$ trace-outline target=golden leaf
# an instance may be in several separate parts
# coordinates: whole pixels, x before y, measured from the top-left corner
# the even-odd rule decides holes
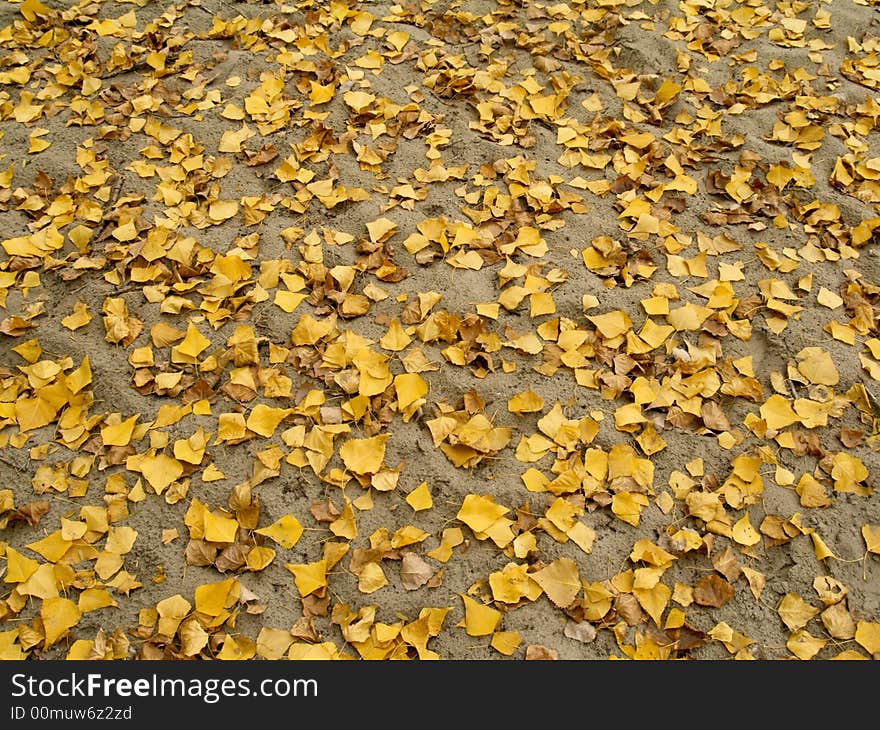
[[[51,597],[43,600],[40,612],[43,622],[45,634],[44,646],[48,647],[56,643],[67,631],[78,623],[82,615],[81,611],[73,601],[62,597]]]
[[[284,657],[294,640],[290,632],[285,630],[277,629],[267,626],[263,626],[258,634],[256,642],[256,654],[265,659],[270,660],[278,660]]]
[[[792,632],[802,628],[814,617],[819,613],[819,609],[811,605],[798,595],[791,593],[787,593],[780,602],[777,607],[777,612],[785,624]]]
[[[363,593],[368,594],[372,593],[389,584],[389,582],[380,564],[373,561],[364,565],[358,576],[358,589]]]
[[[356,474],[375,474],[382,468],[387,442],[389,438],[389,434],[381,434],[374,437],[363,439],[350,439],[343,444],[339,451],[339,455],[347,469]]]
[[[809,660],[814,658],[824,647],[827,643],[827,639],[818,638],[813,636],[806,631],[802,629],[792,633],[786,643],[786,647],[796,656],[802,660]]]
[[[292,548],[298,541],[303,533],[303,529],[297,518],[289,514],[280,518],[270,526],[254,530],[258,534],[267,536],[286,549]]]
[[[102,428],[101,433],[102,440],[105,446],[124,446],[128,445],[131,439],[138,416],[136,415],[114,425],[109,425]]]
[[[72,330],[76,330],[88,324],[93,318],[89,312],[87,303],[81,302],[74,303],[74,309],[73,313],[61,319],[61,324],[66,328]]]
[[[569,558],[560,558],[537,571],[529,574],[530,578],[534,580],[543,590],[553,604],[561,608],[566,608],[574,601],[581,588],[581,584],[577,564]]]
[[[502,631],[493,633],[490,645],[494,649],[505,656],[510,656],[518,649],[522,642],[522,637],[518,632],[512,631]]]
[[[500,623],[502,618],[502,613],[496,609],[479,603],[465,594],[459,594],[463,602],[465,615],[463,624],[469,636],[485,636],[493,634]]]
[[[246,422],[246,427],[261,436],[268,438],[272,436],[279,423],[292,413],[292,409],[278,408],[273,407],[262,404],[258,404],[253,409],[249,415]]]
[[[210,542],[229,543],[234,542],[239,528],[239,524],[237,520],[229,516],[223,512],[219,510],[213,512],[204,512],[204,539]]]
[[[469,527],[476,533],[484,533],[500,518],[509,512],[509,509],[494,502],[494,498],[490,495],[481,495],[467,494],[464,499],[461,507],[456,517]]]
[[[304,598],[314,592],[327,585],[326,578],[326,561],[322,559],[313,563],[303,564],[285,564],[285,566],[294,576],[296,586],[302,598]]]
[[[636,492],[620,492],[613,495],[611,508],[613,513],[620,519],[634,526],[638,526],[640,519],[642,509],[648,505],[649,501],[646,495]]]
[[[165,454],[160,453],[142,458],[138,466],[141,473],[157,494],[161,494],[177,479],[183,474],[183,465],[175,459]]]
[[[14,549],[10,546],[6,544],[6,571],[4,577],[5,583],[22,583],[28,580],[40,566],[39,562],[25,556]]]
[[[411,491],[406,497],[406,501],[414,511],[421,511],[431,509],[433,505],[433,501],[430,489],[427,482],[423,481],[420,485]]]

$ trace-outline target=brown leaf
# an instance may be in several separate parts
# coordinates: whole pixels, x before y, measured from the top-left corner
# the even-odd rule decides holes
[[[542,645],[530,645],[526,648],[525,659],[528,660],[558,660],[559,656],[557,651]]]
[[[333,522],[338,518],[341,512],[328,497],[324,500],[311,504],[309,509],[315,520],[319,522]]]
[[[295,622],[293,626],[289,631],[294,638],[312,643],[318,643],[321,639],[314,625],[312,615],[303,616]]]
[[[26,504],[8,514],[8,519],[10,523],[14,522],[18,520],[25,521],[32,527],[36,527],[42,518],[49,510],[49,501],[35,501]]]
[[[742,574],[742,570],[737,559],[734,551],[729,544],[720,552],[715,554],[712,560],[714,568],[730,582],[737,580]]]
[[[694,600],[698,605],[709,606],[717,608],[722,606],[734,596],[735,590],[731,584],[716,575],[712,574],[701,579],[694,588]]]
[[[570,638],[582,643],[589,643],[595,640],[597,632],[594,626],[586,621],[580,622],[568,621],[565,626],[563,632],[566,637]]]
[[[731,425],[729,420],[719,405],[713,401],[704,401],[701,408],[701,416],[706,427],[714,431],[726,431],[730,429]]]
[[[271,144],[264,144],[258,151],[254,152],[247,150],[243,150],[240,156],[242,157],[245,165],[253,167],[265,164],[276,158],[279,154],[277,148]]]
[[[187,545],[185,552],[185,558],[188,565],[199,566],[208,566],[213,565],[217,555],[218,549],[202,540],[195,540],[191,539]]]
[[[302,603],[304,616],[309,617],[315,616],[320,617],[326,617],[328,613],[330,598],[325,588],[321,588],[302,599]]]
[[[636,626],[646,622],[649,619],[640,606],[636,597],[631,594],[622,594],[615,597],[614,602],[614,607],[617,612],[629,626]]]
[[[706,642],[706,634],[686,623],[679,628],[667,630],[666,633],[675,643],[675,650],[685,652],[703,646]]]
[[[214,566],[221,572],[234,571],[245,565],[247,552],[244,546],[239,543],[233,543],[227,547],[222,551],[214,562]]]
[[[13,337],[18,337],[28,330],[36,327],[36,325],[18,316],[13,316],[5,319],[0,322],[0,333]]]

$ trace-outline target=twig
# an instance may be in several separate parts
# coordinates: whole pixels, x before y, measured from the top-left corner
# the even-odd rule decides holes
[[[26,470],[20,465],[17,464],[7,458],[0,453],[0,462],[1,462],[21,473],[25,473]]]

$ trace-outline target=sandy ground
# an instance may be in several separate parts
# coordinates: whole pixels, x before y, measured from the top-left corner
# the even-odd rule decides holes
[[[51,3],[51,11],[9,2],[0,7],[0,170],[14,170],[0,190],[5,303],[0,488],[9,490],[0,547],[7,546],[0,618],[2,657],[435,656],[446,659],[760,658],[869,658],[880,649],[880,566],[869,541],[880,514],[873,486],[878,468],[880,252],[872,229],[877,225],[878,11],[866,3],[602,2],[271,3],[204,1]],[[79,413],[69,395],[47,425],[23,430],[27,400],[58,379],[57,368],[24,369],[36,363],[60,363],[68,377],[87,356],[92,372]],[[388,373],[428,385],[408,411],[391,379],[366,396],[368,368],[351,364],[357,352],[386,356]],[[289,411],[270,433],[219,440],[228,413],[248,420],[260,404]],[[362,470],[339,454],[344,442],[388,435],[380,468]],[[347,549],[307,598],[288,567],[315,564]],[[231,542],[205,541],[201,506],[240,528]],[[232,579],[216,613],[192,612],[198,587]],[[160,489],[136,467],[141,454],[163,454],[173,479]],[[293,515],[304,531],[291,548],[255,531]],[[404,631],[426,608],[449,609],[421,644]],[[174,443],[210,433],[198,462],[180,459]],[[173,354],[191,325],[210,343],[194,355]],[[497,541],[472,526],[490,499],[509,510],[488,520]],[[669,330],[641,349],[628,338],[648,320]],[[74,603],[79,615],[49,640],[45,622]],[[137,414],[135,430],[114,447],[101,432]],[[509,399],[528,390],[541,397],[537,412],[512,413]],[[61,530],[61,555],[48,557],[27,547]],[[319,438],[338,427],[328,461],[314,469]],[[416,512],[405,498],[424,482],[433,506]],[[61,322],[85,303],[92,320],[73,330]],[[268,566],[246,564],[255,545],[276,551]],[[48,227],[64,236],[60,249],[34,243]],[[37,501],[49,508],[37,521],[16,510]],[[463,540],[445,556],[438,546],[458,529]],[[36,565],[56,562],[40,585],[30,580]],[[153,612],[159,604],[179,621],[169,629]],[[182,404],[190,407],[175,423],[156,421]],[[672,399],[666,385],[699,374]],[[302,336],[306,314],[326,332]],[[178,615],[164,601],[178,595],[189,605]],[[567,473],[574,486],[539,487]],[[469,455],[476,464],[456,466],[448,454]],[[419,305],[438,294],[430,314]]]

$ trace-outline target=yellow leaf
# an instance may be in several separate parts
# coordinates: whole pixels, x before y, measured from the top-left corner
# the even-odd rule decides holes
[[[667,586],[661,582],[657,582],[652,588],[634,588],[633,593],[642,607],[649,615],[657,626],[660,627],[663,612],[667,605],[672,594],[672,590]]]
[[[424,402],[423,396],[427,395],[428,389],[428,384],[416,373],[408,373],[395,376],[394,381],[395,390],[399,409],[404,410],[416,405]]]
[[[6,548],[6,572],[3,579],[7,583],[22,583],[28,580],[38,568],[41,563],[25,556],[7,545]]]
[[[834,481],[835,490],[843,492],[859,492],[859,483],[865,480],[869,475],[868,470],[859,458],[844,452],[839,452],[833,456],[831,476]]]
[[[648,499],[646,495],[636,492],[618,492],[612,496],[612,512],[620,519],[634,526],[638,526],[642,509],[648,505]]]
[[[182,620],[189,614],[192,606],[185,598],[179,594],[174,595],[161,601],[156,605],[156,610],[159,616],[158,627],[158,633],[163,636],[168,637],[174,637]]]
[[[23,651],[21,646],[16,643],[19,637],[19,632],[16,628],[8,631],[0,632],[0,661],[20,661],[27,658],[27,654]]]
[[[565,608],[572,604],[581,588],[581,584],[577,564],[569,558],[559,558],[538,571],[529,574],[530,578],[534,580],[543,590],[553,604],[561,608]]]
[[[51,9],[38,0],[24,0],[20,6],[19,11],[24,18],[29,22],[35,21],[37,15],[46,16],[52,12]]]
[[[223,612],[237,601],[240,594],[240,585],[237,579],[230,578],[225,580],[209,584],[199,585],[195,590],[194,598],[195,604],[195,610],[208,616],[215,617],[220,616]]]
[[[593,528],[579,521],[566,531],[566,535],[584,552],[588,554],[592,552],[593,545],[597,534]]]
[[[55,566],[47,563],[41,565],[28,580],[22,583],[17,586],[17,592],[22,595],[32,596],[38,598],[44,598],[57,597],[59,594],[60,584],[55,570]]]
[[[625,311],[617,310],[600,315],[596,315],[587,317],[588,320],[594,324],[603,338],[610,340],[624,334],[631,328],[632,324],[630,317]]]
[[[187,439],[183,439],[175,441],[173,449],[174,456],[177,460],[191,464],[197,465],[201,463],[211,434],[206,434],[201,426]],[[206,469],[202,476],[203,481],[210,481],[210,476],[207,480],[205,474],[208,470]]]
[[[833,386],[839,383],[839,373],[829,352],[823,348],[815,347],[806,347],[797,354],[798,361],[797,368],[811,383]]]
[[[279,423],[286,417],[292,413],[292,409],[276,408],[268,406],[264,404],[258,404],[253,409],[247,419],[246,424],[248,429],[264,437],[268,438],[272,436]]]
[[[309,81],[311,89],[310,94],[310,102],[313,106],[329,102],[333,99],[335,93],[336,87],[334,83],[322,85],[314,81]]]
[[[210,637],[208,633],[202,627],[196,619],[188,619],[181,624],[178,635],[180,637],[181,649],[184,656],[191,657],[198,655],[207,644]]]
[[[861,533],[865,541],[867,551],[876,554],[880,554],[880,525],[874,525],[864,524],[861,529]]]
[[[155,491],[160,494],[177,479],[183,474],[183,465],[175,459],[165,454],[161,453],[145,457],[139,463],[140,472]]]
[[[873,655],[880,653],[880,623],[861,620],[857,623],[855,635],[855,641]]]
[[[294,580],[301,597],[304,598],[319,589],[327,585],[326,578],[326,560],[321,560],[313,563],[303,564],[285,564],[285,566],[294,576]]]
[[[297,518],[289,514],[282,517],[270,526],[258,529],[255,532],[262,535],[267,536],[286,549],[292,548],[298,541],[303,533],[303,529]]]
[[[408,494],[405,500],[415,512],[430,509],[433,507],[433,501],[428,483],[423,481],[419,486]]]
[[[819,609],[811,605],[802,599],[799,595],[791,593],[787,593],[780,602],[777,608],[777,612],[785,624],[792,632],[802,628],[815,616],[819,613]]]
[[[489,529],[499,518],[508,513],[509,509],[494,502],[494,498],[490,495],[481,495],[467,494],[464,499],[461,507],[456,517],[469,527],[476,533],[482,533]]]
[[[823,286],[820,288],[816,298],[817,302],[823,306],[833,310],[843,305],[844,301],[841,297]]]
[[[43,599],[40,612],[44,624],[45,638],[44,644],[47,648],[57,642],[71,628],[78,623],[82,615],[81,611],[74,602],[61,596]]]
[[[767,427],[774,430],[780,430],[799,421],[799,418],[792,408],[788,401],[782,395],[774,394],[763,403],[759,409],[761,417],[767,423]]]
[[[800,659],[806,661],[812,659],[826,644],[828,640],[815,637],[804,630],[800,630],[793,633],[786,642],[787,649]]]
[[[42,398],[28,398],[22,397],[15,402],[14,411],[15,419],[18,424],[20,431],[24,432],[40,428],[52,422],[59,410],[57,406]]]
[[[183,341],[177,346],[172,348],[172,361],[175,354],[183,355],[187,358],[194,359],[208,347],[210,346],[211,341],[200,333],[198,329],[191,322],[188,326],[186,335]]]
[[[670,564],[678,558],[646,539],[640,539],[634,544],[629,556],[630,560],[636,563],[641,562],[645,562],[657,567],[667,568]]]
[[[20,355],[28,362],[32,364],[38,361],[42,353],[42,349],[37,339],[30,339],[15,347],[10,348]]]
[[[376,98],[375,96],[366,92],[358,90],[346,92],[343,96],[344,101],[354,112],[359,113],[367,109]]]
[[[239,661],[252,659],[256,653],[256,646],[254,642],[246,637],[239,637],[237,640],[231,636],[227,634],[223,642],[222,647],[216,656],[218,660]]]
[[[227,441],[232,441],[245,438],[247,431],[245,417],[240,413],[224,413],[219,415],[218,422],[218,430],[216,439],[216,443]]]
[[[306,298],[305,294],[282,290],[276,291],[273,303],[287,313],[293,312],[302,301]]]
[[[101,432],[102,441],[105,446],[124,446],[128,445],[131,439],[138,416],[135,415],[117,424],[109,426],[102,427]]]
[[[741,545],[750,546],[757,544],[761,539],[760,535],[751,524],[746,513],[740,520],[735,523],[732,529],[732,537],[734,541]]]
[[[359,575],[358,588],[362,593],[369,594],[374,592],[389,584],[380,564],[373,561],[364,565]]]
[[[127,554],[132,548],[138,536],[138,532],[134,529],[126,525],[120,525],[110,529],[105,545],[105,550],[121,555]]]
[[[540,412],[544,406],[544,402],[542,398],[531,390],[527,390],[516,395],[508,400],[508,410],[512,413],[518,414],[525,413]]]
[[[253,572],[258,572],[266,568],[273,561],[276,556],[276,550],[263,546],[254,546],[248,552],[246,558],[246,564],[249,570]]]
[[[73,313],[61,319],[61,324],[66,328],[72,330],[76,330],[86,325],[91,321],[93,317],[88,311],[88,305],[84,302],[78,302],[74,304],[74,309]]]
[[[79,595],[78,604],[78,609],[83,613],[92,611],[107,607],[117,607],[118,603],[114,600],[106,589],[94,587],[83,590]]]
[[[379,341],[379,345],[386,350],[397,352],[404,350],[413,340],[406,332],[397,318],[394,318],[389,325],[387,331]]]
[[[375,474],[381,469],[385,454],[386,444],[389,438],[389,434],[381,434],[374,437],[363,439],[350,439],[343,444],[339,451],[339,455],[347,469],[356,474]]]
[[[27,544],[27,547],[40,555],[47,561],[54,563],[60,560],[68,551],[71,547],[71,543],[63,538],[60,530],[56,530],[40,540]]]
[[[305,313],[291,332],[291,340],[292,344],[300,346],[305,345],[313,345],[333,332],[336,327],[336,320],[335,315],[324,317],[318,320]]]
[[[335,535],[352,541],[357,535],[357,530],[354,512],[351,501],[347,499],[341,514],[337,519],[330,523],[329,527],[331,531]]]
[[[256,653],[261,657],[268,660],[279,660],[284,656],[290,646],[293,642],[293,637],[289,631],[263,626],[258,634],[256,642]]]
[[[206,511],[204,515],[204,539],[210,542],[231,543],[235,540],[239,525],[237,520],[227,516]]]
[[[494,608],[481,604],[464,594],[459,594],[463,601],[465,614],[464,625],[469,636],[486,636],[494,633],[501,621],[502,613]]]

